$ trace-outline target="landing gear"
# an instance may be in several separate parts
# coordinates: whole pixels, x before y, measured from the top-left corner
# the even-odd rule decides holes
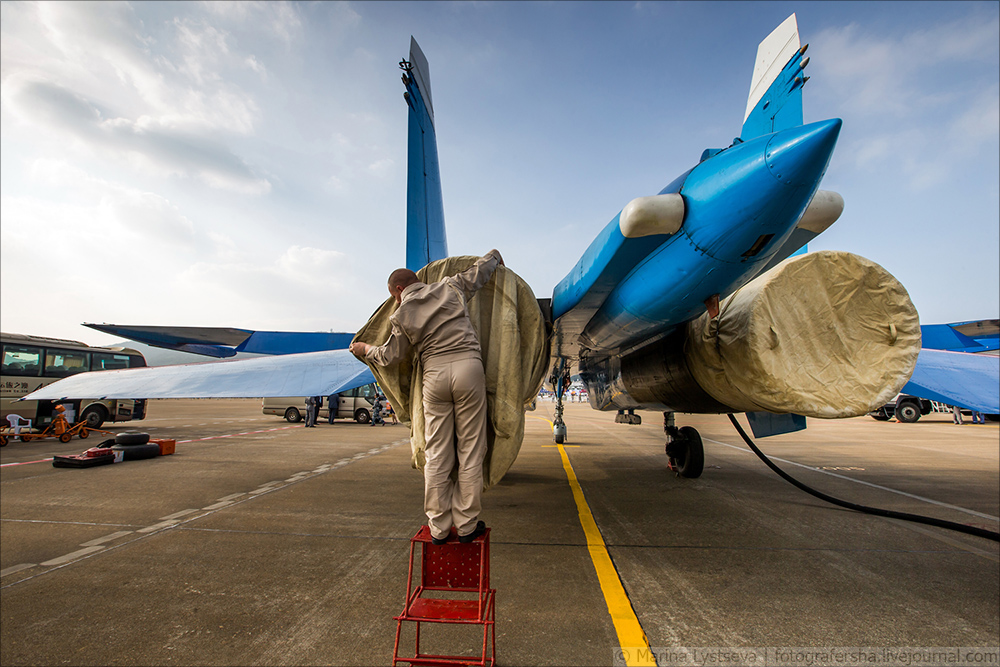
[[[553,425],[553,441],[557,444],[563,444],[566,442],[567,432],[566,426],[563,420],[563,405],[562,398],[564,389],[569,383],[570,379],[569,375],[566,371],[564,359],[560,358],[553,371],[550,381],[555,392],[555,399],[556,403],[554,412]]]
[[[664,430],[667,436],[665,451],[668,457],[668,467],[682,477],[697,478],[702,474],[704,467],[704,450],[701,438],[696,429],[686,426],[678,429],[675,425],[673,412],[664,412]]]

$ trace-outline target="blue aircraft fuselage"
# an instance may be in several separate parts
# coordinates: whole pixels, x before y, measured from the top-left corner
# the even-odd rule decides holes
[[[553,295],[553,316],[563,344],[578,336],[580,345],[591,352],[612,354],[668,332],[706,311],[705,302],[714,295],[726,296],[761,272],[789,236],[816,192],[829,163],[842,124],[839,118],[783,130],[735,144],[712,155],[665,188],[660,194],[679,193],[684,202],[683,222],[677,232],[626,239],[618,228],[621,214],[609,223],[567,277],[556,288]],[[566,315],[562,328],[559,318]]]

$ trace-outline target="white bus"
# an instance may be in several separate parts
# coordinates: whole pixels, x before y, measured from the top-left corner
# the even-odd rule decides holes
[[[22,397],[54,381],[80,372],[140,367],[147,366],[143,357],[138,351],[126,348],[91,347],[76,341],[17,334],[2,333],[2,371],[0,375],[0,422],[6,425],[8,415],[15,414],[31,420],[34,427],[44,427],[52,421],[54,403],[50,401],[17,401]],[[117,422],[145,418],[146,399],[128,400],[69,399],[62,402],[71,421],[86,420],[88,427],[98,428],[107,421]]]

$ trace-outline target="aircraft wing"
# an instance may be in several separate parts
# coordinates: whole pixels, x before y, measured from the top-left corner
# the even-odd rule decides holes
[[[127,399],[150,398],[247,398],[297,396],[321,396],[375,382],[374,377],[368,367],[346,350],[331,350],[319,352],[273,356],[208,363],[139,368],[83,373],[62,379],[26,396],[24,400],[54,400],[88,398],[118,398]]]
[[[924,348],[920,352],[915,369],[908,383],[902,387],[901,392],[907,394],[989,414],[1000,414],[1000,356],[954,352]]]

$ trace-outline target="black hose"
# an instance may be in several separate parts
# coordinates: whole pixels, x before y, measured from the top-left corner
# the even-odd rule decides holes
[[[981,528],[934,518],[859,505],[838,499],[815,490],[796,480],[775,465],[753,442],[740,425],[734,415],[730,413],[729,418],[737,431],[755,454],[770,468],[781,477],[798,488],[820,499],[838,506],[857,511],[884,517],[916,522],[965,533],[995,541],[1000,542],[1000,532],[989,531]]]

